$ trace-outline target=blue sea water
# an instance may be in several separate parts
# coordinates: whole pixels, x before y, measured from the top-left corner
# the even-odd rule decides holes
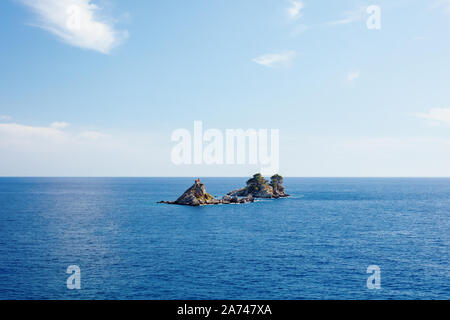
[[[191,207],[156,204],[160,200],[173,200],[194,182],[189,178],[0,178],[0,299],[450,299],[450,179],[374,179],[286,178],[285,185],[292,198],[259,201],[252,204]],[[210,194],[218,196],[245,184],[246,178],[202,178]],[[381,290],[369,290],[366,285],[368,265],[378,265],[381,269]],[[66,286],[68,265],[78,265],[81,270],[81,290],[69,290]]]

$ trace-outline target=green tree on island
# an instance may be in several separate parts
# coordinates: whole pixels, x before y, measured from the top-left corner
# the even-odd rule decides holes
[[[257,192],[267,187],[268,185],[268,181],[259,173],[256,174],[252,176],[254,177],[252,178],[247,181],[247,184],[253,193],[253,191]]]
[[[281,185],[283,184],[283,177],[280,175],[276,174],[272,176],[271,179],[270,185],[275,189],[276,189]]]

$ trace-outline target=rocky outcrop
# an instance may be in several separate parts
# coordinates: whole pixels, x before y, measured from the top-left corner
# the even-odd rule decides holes
[[[175,201],[162,201],[158,203],[161,203],[192,206],[208,205],[229,204],[238,204],[244,203],[253,202],[254,200],[252,196],[248,196],[241,198],[234,196],[230,196],[226,195],[220,200],[215,198],[207,192],[205,187],[203,183],[202,184],[198,178],[194,183],[195,184],[188,189]]]
[[[203,183],[198,180],[197,179],[193,186],[186,190],[175,202],[176,204],[185,205],[191,205],[195,206],[209,204],[215,204],[217,200],[213,196],[206,192],[206,189]]]
[[[285,187],[282,185],[284,181],[283,182],[283,177],[277,174],[276,174],[271,177],[270,186],[272,187],[275,198],[278,197],[288,197],[289,195],[285,193]]]
[[[228,193],[229,196],[233,196],[244,197],[251,196],[254,198],[277,198],[288,197],[289,195],[285,193],[285,189],[283,185],[283,177],[277,174],[271,177],[270,183],[259,174],[255,174],[252,178],[247,181],[247,186],[243,188],[232,191]]]
[[[204,184],[197,179],[194,184],[188,189],[175,201],[160,201],[159,203],[193,206],[226,204],[240,204],[254,202],[254,198],[277,198],[288,197],[289,195],[285,193],[285,189],[283,185],[283,178],[277,174],[271,177],[270,183],[259,174],[255,174],[252,178],[247,181],[247,186],[243,188],[230,192],[221,199],[216,199],[206,191]]]
[[[232,196],[226,195],[222,198],[221,202],[224,204],[241,203],[243,203],[254,202],[254,198],[250,195],[246,196],[247,197],[240,198],[237,196]]]

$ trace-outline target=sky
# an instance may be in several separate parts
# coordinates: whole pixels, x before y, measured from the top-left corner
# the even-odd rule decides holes
[[[175,164],[170,157],[176,143],[171,138],[174,131],[181,128],[194,132],[194,121],[202,121],[204,129],[279,129],[279,173],[285,176],[308,177],[450,177],[450,40],[450,0],[381,0],[377,1],[335,0],[255,0],[129,1],[107,0],[3,0],[0,6],[0,176],[201,176],[248,176],[260,170],[260,166],[253,164]],[[368,20],[374,17],[366,8],[374,5],[379,8],[379,29],[368,28]]]

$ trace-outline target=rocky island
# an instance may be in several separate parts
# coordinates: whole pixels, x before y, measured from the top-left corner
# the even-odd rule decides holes
[[[255,198],[277,198],[288,197],[289,195],[285,193],[285,189],[283,185],[283,177],[277,174],[273,175],[271,178],[270,184],[260,173],[253,175],[253,178],[249,179],[247,183],[246,187],[232,191],[227,195],[232,196],[241,196],[245,197],[250,195]]]
[[[161,203],[192,206],[227,204],[239,204],[253,202],[255,198],[280,198],[290,196],[286,194],[282,185],[283,181],[283,178],[277,174],[271,177],[271,181],[270,183],[263,178],[261,174],[255,174],[251,179],[247,181],[247,187],[230,192],[221,199],[217,199],[207,192],[205,186],[199,179],[195,180],[195,183],[189,188],[175,201],[161,201],[157,203]]]

